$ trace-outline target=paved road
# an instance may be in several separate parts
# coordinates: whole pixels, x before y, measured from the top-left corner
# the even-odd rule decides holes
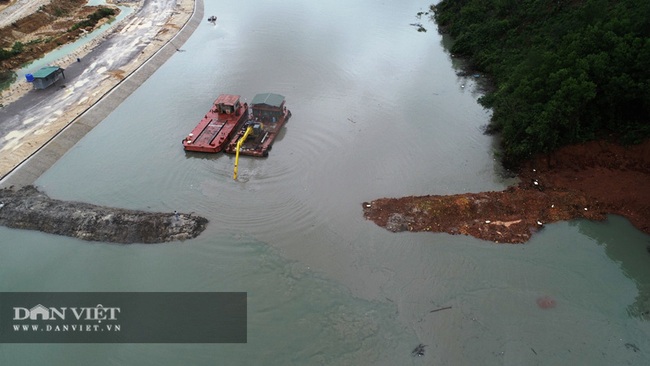
[[[130,18],[122,30],[111,34],[79,63],[74,63],[65,69],[65,84],[55,85],[45,90],[33,91],[17,101],[0,110],[0,135],[6,136],[0,143],[0,150],[4,146],[12,143],[11,132],[36,130],[41,125],[49,123],[66,109],[82,103],[89,93],[97,89],[102,75],[108,70],[119,69],[133,60],[146,45],[146,41],[153,39],[160,28],[151,26],[155,22],[165,22],[175,5],[176,0],[145,0],[144,4],[134,17]],[[203,0],[196,0],[194,13],[186,24],[175,37],[138,69],[126,78],[95,104],[91,106],[49,142],[15,169],[0,180],[0,187],[30,185],[89,131],[99,123],[153,73],[159,67],[177,51],[199,25],[203,17]]]

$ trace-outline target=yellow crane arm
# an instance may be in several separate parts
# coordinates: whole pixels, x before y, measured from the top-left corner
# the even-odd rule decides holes
[[[242,145],[248,136],[252,133],[253,129],[252,126],[248,126],[244,134],[237,143],[236,146],[236,155],[235,159],[234,170],[233,179],[236,180],[238,175],[238,167],[239,153]]]

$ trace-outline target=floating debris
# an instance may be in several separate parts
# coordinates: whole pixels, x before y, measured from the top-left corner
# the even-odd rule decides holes
[[[420,23],[411,23],[410,25],[418,28],[417,31],[420,32],[427,32],[427,29]]]
[[[445,306],[447,307],[442,307],[437,309],[431,310],[430,313],[437,312],[443,310],[452,309],[452,306]]]
[[[425,352],[425,347],[427,346],[423,344],[419,344],[412,352],[412,356],[417,356],[419,357],[424,356]]]

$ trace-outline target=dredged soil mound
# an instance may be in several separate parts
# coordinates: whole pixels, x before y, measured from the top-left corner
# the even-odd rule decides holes
[[[73,237],[85,240],[128,244],[133,243],[159,243],[191,239],[203,232],[208,222],[206,218],[189,214],[177,213],[161,213],[105,207],[79,202],[71,202],[52,199],[33,186],[27,186],[18,190],[6,189],[0,190],[0,224],[7,227],[40,231],[53,234]]]
[[[650,234],[650,141],[630,147],[624,147],[604,141],[598,141],[563,148],[554,153],[531,160],[519,172],[520,183],[503,191],[449,195],[384,198],[362,203],[364,217],[393,232],[406,231],[424,231],[471,235],[477,238],[502,243],[523,243],[547,223],[583,218],[593,220],[605,220],[607,214],[616,214],[628,218],[633,225],[643,232]]]

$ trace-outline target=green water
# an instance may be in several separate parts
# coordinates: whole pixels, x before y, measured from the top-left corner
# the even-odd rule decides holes
[[[648,323],[650,270],[649,237],[635,230],[626,219],[611,217],[604,223],[577,221],[549,225],[525,245],[496,245],[469,237],[426,233],[390,233],[363,219],[360,203],[380,197],[501,190],[508,185],[492,155],[494,140],[481,132],[490,115],[476,103],[475,80],[456,77],[453,63],[432,25],[426,34],[409,25],[428,4],[412,1],[265,2],[246,0],[233,4],[205,0],[205,15],[218,15],[217,26],[204,22],[176,55],[37,181],[37,185],[53,197],[135,209],[194,212],[211,220],[206,231],[196,239],[180,243],[127,246],[87,242],[33,232],[0,228],[0,291],[248,291],[248,344],[171,345],[137,344],[57,345],[0,345],[0,365],[451,365],[644,365],[649,363],[650,329]],[[220,93],[237,93],[250,100],[259,91],[284,94],[293,116],[267,159],[242,158],[239,165],[240,181],[232,181],[232,156],[185,154],[180,143]],[[549,310],[538,307],[537,298],[551,296],[557,305]],[[427,345],[424,358],[410,355],[419,343]]]

